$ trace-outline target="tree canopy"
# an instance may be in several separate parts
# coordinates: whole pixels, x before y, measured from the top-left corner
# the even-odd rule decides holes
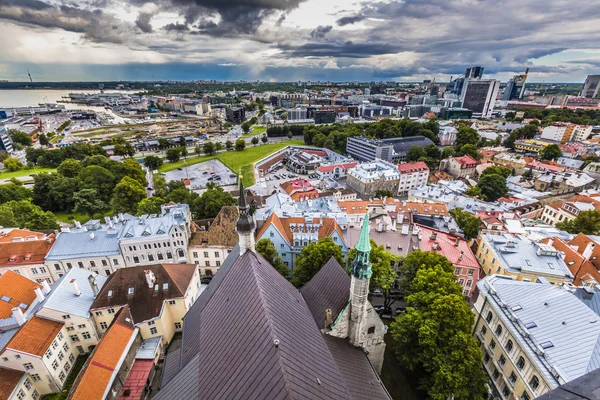
[[[503,175],[491,174],[482,175],[479,179],[477,186],[479,189],[484,200],[491,202],[498,200],[498,198],[505,196],[508,192],[508,188],[506,183],[506,179]]]
[[[287,277],[290,275],[290,271],[288,267],[284,264],[275,247],[274,243],[268,238],[265,238],[258,241],[255,247],[256,251],[264,257],[282,276]]]
[[[481,219],[468,212],[464,211],[462,208],[458,207],[450,211],[450,213],[455,220],[457,224],[463,232],[467,240],[477,238],[481,229]]]
[[[562,154],[562,152],[560,148],[557,144],[551,144],[542,149],[539,154],[540,159],[545,160],[554,160],[559,158]]]
[[[573,234],[583,233],[587,235],[600,235],[600,210],[591,210],[589,211],[581,211],[576,218],[572,220],[560,222],[556,224],[557,228],[561,229]]]
[[[296,287],[300,287],[306,283],[333,257],[342,265],[343,259],[341,248],[329,237],[319,239],[316,243],[312,242],[307,246],[303,247],[298,257],[295,262],[291,281]]]

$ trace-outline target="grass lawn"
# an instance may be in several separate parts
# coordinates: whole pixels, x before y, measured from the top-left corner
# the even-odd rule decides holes
[[[263,133],[266,132],[266,127],[262,126],[253,126],[252,128],[253,130],[247,134],[242,135],[241,137],[244,138],[255,136]]]
[[[244,151],[240,152],[234,150],[222,152],[211,156],[204,156],[192,157],[187,159],[187,166],[192,165],[217,158],[221,161],[235,173],[237,174],[241,168],[243,179],[243,185],[249,186],[255,183],[253,168],[254,163],[278,150],[290,145],[304,145],[303,141],[295,140],[290,140],[282,142],[255,146],[249,145]],[[174,163],[165,163],[159,169],[160,172],[166,172],[178,168],[182,168],[184,165],[183,159]]]
[[[56,168],[47,168],[35,167],[31,169],[24,169],[16,171],[8,171],[4,170],[0,171],[0,180],[2,180],[27,176],[31,174],[35,174],[43,172],[56,172]]]

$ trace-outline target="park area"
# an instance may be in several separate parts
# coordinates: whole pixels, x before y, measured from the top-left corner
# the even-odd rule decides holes
[[[166,172],[192,165],[215,159],[219,159],[226,166],[237,174],[241,171],[243,177],[242,182],[247,187],[255,183],[253,167],[256,162],[265,157],[289,145],[304,145],[303,141],[293,140],[247,147],[242,151],[236,151],[234,150],[221,152],[214,155],[206,156],[188,157],[184,165],[184,159],[173,163],[165,163],[159,168],[159,172]]]

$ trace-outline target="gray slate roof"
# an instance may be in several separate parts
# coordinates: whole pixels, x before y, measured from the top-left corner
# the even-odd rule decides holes
[[[600,369],[597,369],[581,377],[567,383],[537,398],[539,400],[595,400],[600,399]]]
[[[349,301],[350,287],[351,279],[333,256],[311,280],[304,285],[300,290],[303,297],[315,320],[317,327],[320,329],[324,328],[325,316],[325,309],[332,309],[332,320],[335,320],[338,315]]]
[[[74,229],[69,232],[60,232],[54,244],[46,256],[46,261],[76,259],[91,257],[113,256],[120,254],[118,239],[116,232],[109,234],[107,230],[86,231],[83,229]]]
[[[333,356],[328,344],[314,322],[314,318],[301,294],[259,255],[249,251],[240,256],[236,246],[206,290],[198,299],[185,317],[179,372],[173,375],[171,369],[178,356],[174,352],[172,361],[167,357],[165,380],[155,399],[342,399],[365,398],[354,395],[352,386],[346,381],[351,375],[344,375],[343,369],[355,364],[355,368],[373,369],[361,349],[350,348],[361,353],[359,357],[353,352],[337,359]],[[356,387],[371,385],[365,378],[359,382],[352,382]],[[383,389],[378,394],[367,398],[389,398]],[[344,271],[338,264],[338,270]]]
[[[95,299],[93,291],[89,283],[88,278],[91,274],[95,276],[97,286],[100,291],[107,279],[107,277],[92,273],[84,269],[75,267],[70,270],[51,286],[51,290],[39,307],[40,308],[46,308],[62,312],[66,314],[76,315],[87,318],[90,314],[90,307]],[[81,293],[77,297],[70,282],[74,278]]]

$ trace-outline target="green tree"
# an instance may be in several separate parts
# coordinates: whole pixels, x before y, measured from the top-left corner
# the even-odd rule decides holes
[[[19,184],[11,182],[11,183],[0,185],[0,204],[10,201],[29,200],[32,196],[32,191],[29,189],[23,186],[19,180]]]
[[[63,176],[69,178],[76,178],[80,174],[83,169],[83,167],[80,161],[72,159],[67,159],[60,164],[57,169],[57,172]]]
[[[5,167],[8,171],[16,171],[21,170],[24,166],[17,158],[7,157],[3,162],[3,163]]]
[[[207,190],[200,196],[195,199],[191,205],[192,212],[195,219],[199,219],[214,218],[218,214],[222,207],[236,204],[236,201],[229,192],[225,192],[223,188],[215,185],[214,183],[210,182],[207,186]]]
[[[458,151],[465,145],[469,144],[475,146],[479,143],[479,136],[476,130],[467,126],[463,124],[460,124],[457,131],[456,139],[454,145],[455,149]]]
[[[127,176],[134,179],[138,182],[145,187],[147,184],[146,175],[139,162],[132,158],[128,158],[122,161],[120,166],[121,172],[118,177],[121,178]]]
[[[576,218],[572,220],[560,222],[556,224],[556,227],[567,232],[574,234],[582,233],[588,235],[600,235],[600,210],[591,210],[589,211],[581,211]]]
[[[406,158],[407,161],[412,162],[418,161],[420,158],[428,156],[427,155],[426,151],[423,147],[419,146],[411,146],[407,153]]]
[[[180,153],[179,149],[175,148],[170,148],[166,150],[166,156],[167,160],[171,162],[175,162],[179,161],[180,157]]]
[[[503,144],[503,146],[508,148],[510,149],[514,149],[514,145],[516,140],[518,139],[517,134],[517,133],[513,131],[509,135],[504,141]]]
[[[216,152],[222,151],[223,150],[225,146],[221,142],[217,141],[215,144],[215,148]]]
[[[41,134],[38,136],[39,144],[43,146],[47,146],[49,143],[48,137],[44,134]]]
[[[463,209],[459,207],[450,211],[450,213],[455,220],[457,224],[463,232],[467,240],[473,239],[477,238],[481,229],[481,219],[463,210]]]
[[[292,139],[293,137],[293,133],[290,131],[287,135],[288,139]]]
[[[176,149],[178,149],[181,156],[185,158],[188,156],[188,152],[187,147],[183,146],[181,146]]]
[[[476,146],[471,144],[467,144],[463,146],[462,146],[458,152],[457,154],[460,156],[468,155],[472,157],[473,159],[478,160],[480,159],[480,155],[478,150]]]
[[[135,214],[137,211],[137,206],[140,201],[146,197],[146,191],[142,184],[138,181],[130,177],[126,176],[121,179],[121,180],[115,187],[111,204],[115,213],[128,213]]]
[[[227,150],[228,150],[234,147],[234,143],[230,140],[228,140],[225,142],[225,146]]]
[[[268,141],[268,137],[267,135],[263,135],[261,138],[262,143],[266,144]]]
[[[455,151],[454,147],[450,146],[445,146],[442,151],[441,158],[442,159],[444,159],[455,155]]]
[[[325,237],[302,248],[300,254],[296,260],[291,281],[296,287],[300,287],[310,280],[327,262],[333,256],[341,265],[343,261],[342,252],[339,246],[329,237]]]
[[[96,189],[97,190],[101,200],[108,202],[111,197],[112,196],[116,181],[115,175],[110,171],[103,167],[96,165],[91,165],[84,168],[79,175],[79,179],[81,182],[81,187],[84,188]]]
[[[372,239],[370,239],[371,249],[370,256],[370,260],[372,271],[372,275],[370,279],[369,285],[371,289],[378,289],[382,291],[384,298],[384,307],[389,308],[398,298],[390,296],[390,292],[395,282],[397,275],[393,267],[399,260],[386,249],[384,245],[379,245]],[[348,253],[346,260],[346,265],[351,265],[356,257],[356,251],[353,247]]]
[[[378,189],[380,190],[376,190],[374,196],[377,198],[389,197],[393,197],[394,195],[392,191],[388,190]]]
[[[273,243],[270,239],[266,238],[258,241],[255,247],[257,252],[263,256],[279,273],[285,277],[287,277],[290,275],[290,271],[288,267],[283,263]]]
[[[409,253],[402,261],[399,266],[399,288],[407,295],[412,293],[410,286],[420,268],[431,268],[435,266],[440,265],[445,272],[453,273],[454,269],[453,265],[449,262],[447,258],[440,254],[431,252],[425,252],[420,250],[416,250]]]
[[[163,150],[168,148],[171,146],[171,142],[167,139],[163,138],[159,138],[158,141],[158,147]]]
[[[107,208],[107,204],[103,201],[99,199],[98,192],[94,189],[83,189],[73,195],[74,201],[74,205],[75,211],[87,214],[90,219],[93,219],[94,214],[101,213]]]
[[[21,228],[27,228],[33,230],[47,230],[58,229],[58,225],[56,221],[56,217],[53,213],[48,211],[44,212],[41,208],[33,204],[27,200],[22,200],[18,201],[11,201],[0,205],[0,219],[3,218],[12,223],[4,226],[13,226]],[[12,213],[13,221],[9,220]]]
[[[474,315],[461,294],[461,286],[456,283],[452,265],[443,255],[416,251],[410,253],[403,262],[404,272],[408,271],[410,276],[405,282],[406,289],[407,312],[395,319],[391,326],[392,346],[398,360],[408,370],[420,372],[419,388],[427,392],[429,398],[436,400],[445,400],[453,396],[458,399],[477,400],[482,399],[485,391],[486,376],[481,366],[482,353],[470,332],[474,322]]]
[[[437,146],[433,144],[428,144],[430,145],[425,146],[426,155],[431,158],[437,162],[441,160],[441,156],[442,154],[438,147]]]
[[[235,143],[235,150],[238,151],[242,151],[245,149],[246,143],[243,139],[237,139]]]
[[[327,135],[326,137],[323,133],[317,133],[312,139],[312,144],[317,147],[323,147],[327,139]]]
[[[488,174],[480,177],[477,186],[480,190],[483,197],[485,201],[493,202],[504,196],[508,193],[508,189],[506,183],[506,179],[504,176],[497,174]]]
[[[144,164],[146,167],[152,171],[157,170],[162,166],[163,162],[163,161],[160,157],[152,155],[150,155],[145,157]]]
[[[143,215],[147,214],[149,215],[154,214],[161,215],[161,205],[165,204],[165,200],[159,197],[153,196],[155,197],[148,197],[141,200],[138,205],[137,210],[138,215]]]
[[[245,134],[248,134],[250,130],[251,125],[247,122],[244,122],[241,126],[242,129]]]
[[[154,175],[153,178],[153,183],[154,195],[157,197],[163,198],[166,196],[167,192],[167,184],[165,178],[160,175]]]
[[[17,130],[15,130],[11,129],[10,131],[9,129],[9,134],[13,142],[25,146],[31,146],[33,143],[32,139],[27,133]]]
[[[120,156],[132,157],[135,153],[136,152],[134,147],[129,143],[127,142],[123,142],[125,143],[116,143],[113,151],[115,155]]]
[[[482,176],[493,174],[497,174],[507,178],[512,175],[511,174],[511,170],[507,168],[499,166],[490,166],[483,171],[481,175]]]
[[[255,147],[259,142],[259,138],[255,136],[253,138],[252,136],[251,142]]]
[[[557,144],[551,144],[542,149],[539,154],[540,159],[545,160],[554,160],[559,158],[562,154],[562,152],[560,148]]]
[[[215,154],[216,150],[214,143],[209,141],[206,141],[203,145],[203,153],[207,155],[211,155]]]

